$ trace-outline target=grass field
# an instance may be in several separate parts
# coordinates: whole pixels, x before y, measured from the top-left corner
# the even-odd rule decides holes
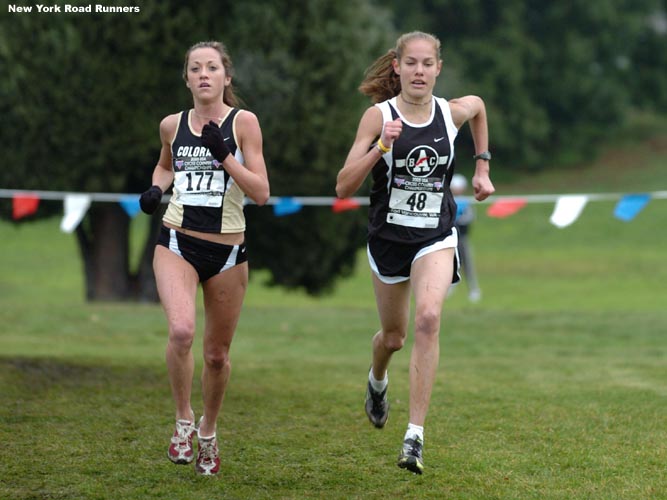
[[[463,284],[445,304],[440,368],[425,432],[425,475],[416,477],[394,465],[407,421],[407,369],[410,344],[394,358],[390,372],[392,409],[387,427],[380,432],[369,425],[362,410],[372,334],[378,327],[367,266],[361,253],[357,274],[339,284],[333,295],[317,298],[262,286],[261,272],[254,274],[232,351],[233,373],[219,425],[223,470],[218,478],[198,478],[191,467],[174,467],[164,456],[172,428],[173,409],[164,366],[165,322],[159,305],[85,303],[83,281],[74,236],[60,233],[56,219],[16,226],[0,222],[3,257],[0,261],[0,442],[0,499],[197,499],[312,498],[593,499],[667,499],[667,320],[666,295],[667,201],[655,200],[632,222],[625,223],[612,218],[613,202],[590,203],[576,224],[562,230],[548,224],[552,204],[532,204],[508,220],[489,219],[480,205],[472,236],[483,294],[482,302],[469,304]],[[605,178],[606,190],[623,190]],[[195,388],[195,410],[200,413],[199,390]],[[666,189],[666,184],[631,189]]]

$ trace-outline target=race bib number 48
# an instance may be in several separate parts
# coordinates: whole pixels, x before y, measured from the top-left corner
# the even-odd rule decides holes
[[[405,176],[396,176],[391,190],[387,222],[403,226],[418,228],[434,228],[438,226],[442,201],[444,196],[442,178],[417,178]]]

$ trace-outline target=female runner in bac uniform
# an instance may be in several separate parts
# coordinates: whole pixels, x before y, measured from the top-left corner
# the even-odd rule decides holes
[[[262,135],[256,115],[238,108],[232,85],[233,66],[223,44],[216,42],[202,42],[191,47],[186,53],[183,77],[193,96],[194,109],[167,116],[160,124],[161,154],[152,176],[152,187],[141,195],[140,204],[145,213],[153,213],[159,205],[164,191],[173,185],[173,194],[163,218],[163,225],[154,254],[154,268],[158,292],[168,321],[169,335],[165,357],[176,410],[176,426],[168,451],[169,460],[177,464],[189,464],[194,460],[193,438],[196,431],[199,445],[194,469],[200,474],[211,475],[219,472],[220,464],[216,434],[216,424],[231,370],[229,352],[248,282],[248,266],[244,239],[245,223],[243,203],[245,194],[260,206],[269,199],[269,184],[262,148]],[[204,363],[202,373],[203,413],[197,427],[191,403],[194,363],[191,349],[195,332],[196,294],[199,283],[203,290],[205,314],[204,340]]]
[[[411,290],[415,300],[415,339],[410,361],[409,422],[398,461],[398,466],[419,474],[423,472],[423,429],[439,359],[439,336],[442,306],[450,284],[458,280],[457,233],[454,224],[457,207],[448,185],[454,172],[454,142],[458,130],[465,122],[469,122],[476,150],[476,169],[472,182],[476,199],[482,201],[495,191],[489,176],[488,130],[484,102],[477,96],[467,96],[448,101],[433,96],[432,92],[442,65],[439,39],[419,31],[401,35],[395,48],[377,60],[368,70],[360,89],[376,103],[365,112],[360,122],[355,140],[337,180],[336,193],[342,198],[353,195],[371,172],[373,180],[370,201],[367,247],[381,327],[373,338],[371,367],[367,383],[366,412],[371,423],[380,429],[386,424],[389,408],[387,397],[388,378],[387,371],[392,354],[404,346],[409,320]]]

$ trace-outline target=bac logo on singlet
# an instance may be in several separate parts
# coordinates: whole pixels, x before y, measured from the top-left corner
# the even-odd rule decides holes
[[[428,146],[422,145],[411,150],[405,159],[396,159],[396,168],[406,167],[409,174],[414,177],[427,177],[431,175],[439,165],[446,165],[448,161],[448,156],[440,157],[434,149]]]

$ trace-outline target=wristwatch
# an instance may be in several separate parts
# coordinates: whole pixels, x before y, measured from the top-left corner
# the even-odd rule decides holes
[[[475,160],[483,160],[487,161],[491,160],[492,156],[490,152],[488,151],[484,151],[484,152],[474,155],[473,158]]]

